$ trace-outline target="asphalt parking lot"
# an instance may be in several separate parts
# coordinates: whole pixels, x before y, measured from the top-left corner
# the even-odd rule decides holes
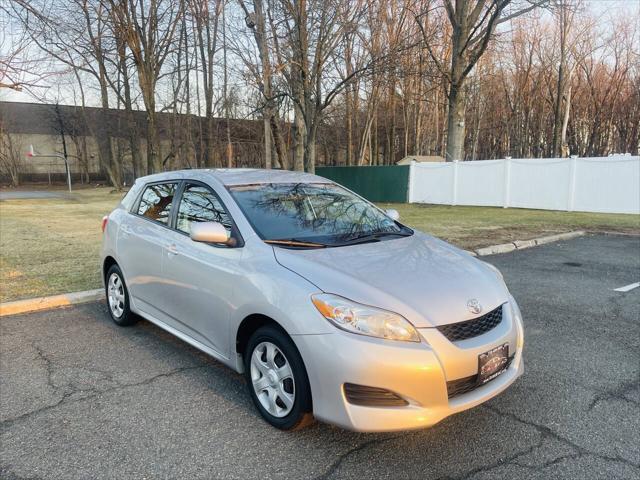
[[[261,420],[250,402],[242,377],[146,321],[126,330],[113,325],[102,303],[0,319],[0,479],[122,478],[198,478],[281,479],[380,478],[399,479],[580,478],[640,478],[640,287],[625,293],[613,290],[640,280],[640,237],[590,236],[485,259],[499,267],[522,309],[525,321],[525,375],[503,394],[478,408],[450,417],[429,430],[389,434],[358,434],[320,423],[294,434],[277,431]]]

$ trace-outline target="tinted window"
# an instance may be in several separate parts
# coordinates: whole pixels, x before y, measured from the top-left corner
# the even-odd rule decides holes
[[[193,222],[218,222],[225,226],[228,232],[231,233],[231,222],[229,217],[216,196],[207,188],[197,185],[188,185],[185,189],[181,199],[177,217],[176,229],[186,233],[190,233],[190,224]]]
[[[319,184],[300,183],[296,184],[268,184],[235,186],[228,189],[261,238],[268,241],[273,240],[291,239],[318,242],[329,245],[337,244],[363,235],[385,233],[391,235],[412,233],[409,229],[393,221],[373,205],[338,185],[332,184]]]
[[[138,210],[138,214],[164,224],[168,224],[171,212],[171,206],[174,196],[177,183],[169,183],[167,184],[157,184],[148,186],[143,193]]]

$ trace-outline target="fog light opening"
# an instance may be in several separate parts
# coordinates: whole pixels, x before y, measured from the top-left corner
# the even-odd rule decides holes
[[[382,388],[366,386],[349,383],[345,383],[343,387],[346,399],[349,403],[360,406],[377,407],[401,407],[409,405],[407,401],[392,391]]]

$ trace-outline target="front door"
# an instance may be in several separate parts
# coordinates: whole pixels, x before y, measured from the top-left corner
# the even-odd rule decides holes
[[[163,275],[175,294],[165,300],[167,313],[182,325],[182,330],[193,338],[228,358],[230,354],[228,350],[228,333],[230,313],[233,307],[233,287],[240,273],[243,249],[219,244],[210,244],[192,241],[189,236],[191,224],[195,222],[217,222],[223,224],[231,235],[233,222],[224,206],[210,187],[203,184],[186,182],[177,207],[175,226],[163,255]]]

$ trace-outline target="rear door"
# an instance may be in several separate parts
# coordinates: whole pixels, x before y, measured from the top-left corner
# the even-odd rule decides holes
[[[172,212],[179,184],[178,180],[147,184],[133,206],[129,215],[125,215],[118,231],[117,248],[119,261],[133,301],[136,308],[157,318],[163,319],[161,300],[166,291],[166,283],[162,276],[162,255],[167,241],[166,236],[170,232]]]
[[[183,325],[181,329],[198,341],[215,350],[225,357],[229,358],[228,338],[229,320],[233,305],[233,287],[242,275],[242,241],[232,219],[227,210],[211,187],[202,183],[193,181],[185,181],[179,201],[177,202],[175,228],[172,232],[163,256],[163,275],[172,288],[171,302],[167,304],[168,315]],[[192,241],[189,235],[191,224],[197,222],[220,222],[238,241],[235,247],[219,244],[210,244]]]

